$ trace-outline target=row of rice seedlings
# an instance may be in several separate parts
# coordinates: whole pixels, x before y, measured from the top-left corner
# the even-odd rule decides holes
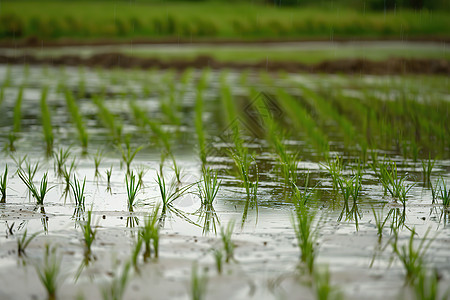
[[[7,187],[8,171],[8,167],[6,164],[4,173],[0,176],[0,188],[1,198],[0,203],[6,203],[7,191]]]
[[[51,117],[49,109],[47,102],[48,89],[47,85],[42,88],[41,100],[40,98],[41,114],[41,120],[43,129],[44,137],[46,144],[46,150],[48,155],[51,155],[53,147],[54,138],[51,121]]]
[[[88,134],[85,125],[85,123],[80,113],[76,102],[71,91],[67,89],[65,89],[65,98],[67,106],[69,113],[71,116],[72,122],[74,123],[78,133],[78,137],[82,147],[84,151],[87,151],[88,141]]]
[[[251,88],[250,94],[253,100],[252,104],[255,109],[258,116],[254,116],[252,117],[260,119],[261,124],[259,124],[265,132],[266,138],[270,146],[276,153],[280,168],[281,175],[284,179],[286,187],[290,187],[292,183],[297,183],[297,171],[299,160],[299,154],[295,152],[289,152],[284,142],[283,131],[272,115],[270,109],[255,90]]]
[[[217,228],[216,224],[220,224],[219,220],[214,208],[213,204],[216,197],[220,188],[221,181],[218,180],[218,176],[217,171],[214,171],[209,168],[202,168],[202,180],[197,183],[198,187],[198,195],[201,201],[201,206],[198,212],[201,219],[204,219],[203,230],[203,235],[211,230],[216,234]]]
[[[333,126],[343,133],[347,144],[356,141],[365,154],[365,151],[368,147],[367,141],[363,137],[359,135],[352,123],[342,114],[333,107],[331,103],[323,98],[317,93],[306,87],[302,85],[299,89],[302,91],[302,95],[314,109],[317,114],[319,115],[322,120],[329,120],[331,119],[335,121],[337,126]],[[350,146],[355,146],[353,145],[347,145]]]
[[[21,85],[19,88],[14,107],[13,112],[13,129],[10,133],[8,137],[9,141],[9,149],[11,152],[15,151],[15,147],[14,143],[18,138],[18,134],[21,130],[22,116],[22,109],[23,95],[24,85]]]
[[[94,95],[92,99],[93,103],[97,106],[97,113],[99,118],[103,124],[109,131],[109,133],[113,140],[113,144],[120,144],[122,137],[122,129],[123,127],[120,121],[117,121],[117,119],[110,111],[106,106],[103,97],[100,95]]]
[[[296,99],[290,95],[283,89],[277,89],[277,99],[284,111],[289,117],[293,124],[296,129],[300,130],[305,132],[308,138],[312,144],[316,149],[320,155],[327,157],[329,150],[328,138],[321,130],[318,126],[316,122],[300,103]]]
[[[35,198],[37,204],[39,205],[43,205],[44,203],[44,199],[49,190],[53,188],[53,186],[49,188],[48,184],[47,173],[44,173],[44,174],[41,180],[39,189],[37,188],[33,182],[33,177],[28,174],[26,174],[23,170],[19,169],[18,172],[19,177],[22,181],[27,187],[32,196]]]
[[[172,124],[178,127],[181,125],[181,121],[180,110],[181,106],[177,98],[178,98],[177,91],[175,83],[174,74],[173,72],[169,71],[166,75],[162,80],[163,86],[168,87],[168,90],[162,90],[159,95],[159,99],[160,109],[163,114],[165,118],[167,123]]]
[[[146,112],[139,107],[135,102],[130,102],[130,107],[132,111],[136,124],[142,128],[146,129],[150,129],[155,135],[159,142],[161,142],[163,147],[166,154],[171,153],[171,148],[170,135],[164,131],[159,123],[154,120],[152,120],[148,117]]]
[[[389,146],[393,140],[397,142],[397,148],[401,149],[406,158],[410,153],[416,162],[420,149],[425,153],[432,151],[441,151],[448,147],[447,140],[448,133],[445,129],[446,127],[442,120],[444,116],[448,111],[448,107],[443,106],[440,112],[436,113],[436,106],[439,101],[432,100],[421,104],[415,99],[409,99],[404,96],[399,98],[394,101],[384,101],[367,92],[366,99],[371,107],[376,113],[380,125],[384,123],[389,128],[394,130],[384,131],[380,126],[379,133],[385,134],[385,143]],[[434,145],[434,148],[430,148],[429,145]],[[429,116],[440,116],[436,118]]]
[[[204,108],[203,93],[206,87],[206,83],[208,72],[204,71],[197,85],[196,97],[195,106],[195,128],[197,136],[199,149],[199,154],[202,164],[206,164],[206,160],[207,156],[206,151],[206,144],[205,133],[203,127],[203,114]]]

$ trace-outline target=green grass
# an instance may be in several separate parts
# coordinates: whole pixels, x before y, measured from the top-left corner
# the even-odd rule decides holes
[[[228,38],[250,39],[267,38],[279,39],[318,38],[363,37],[367,38],[388,37],[398,38],[430,35],[438,37],[447,37],[449,25],[448,12],[441,10],[429,11],[423,10],[418,17],[417,12],[400,9],[384,12],[372,12],[361,5],[352,9],[343,7],[339,8],[289,7],[280,8],[271,6],[237,2],[232,4],[216,2],[183,2],[131,3],[119,2],[111,4],[107,1],[93,1],[80,3],[76,1],[58,2],[48,1],[35,1],[5,2],[2,7],[0,37],[6,38],[35,36],[47,39],[65,37],[90,39],[99,37],[120,39],[145,37],[150,38],[172,38],[179,37],[183,39]]]

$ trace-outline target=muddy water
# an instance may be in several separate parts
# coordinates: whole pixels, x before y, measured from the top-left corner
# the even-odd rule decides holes
[[[7,163],[9,170],[7,204],[0,204],[0,225],[3,233],[0,237],[0,263],[1,299],[45,298],[45,292],[38,279],[34,266],[41,261],[47,244],[56,246],[61,254],[64,278],[58,293],[62,300],[82,296],[87,299],[99,299],[102,290],[130,256],[139,225],[160,199],[159,188],[155,180],[161,164],[161,147],[135,124],[128,101],[132,98],[154,118],[160,120],[166,132],[178,132],[171,140],[177,164],[182,168],[182,185],[196,183],[201,178],[201,164],[198,158],[194,126],[195,80],[200,76],[200,71],[194,71],[184,87],[177,74],[164,71],[143,72],[40,68],[4,67],[0,69],[1,82],[10,79],[1,104],[0,143],[7,148],[8,136],[12,129],[14,107],[19,85],[24,84],[21,130],[15,143],[16,152],[3,151],[0,163],[2,173]],[[246,146],[254,151],[259,172],[258,206],[249,210],[246,219],[242,222],[245,199],[239,180],[231,171],[233,163],[227,156],[226,144],[219,138],[227,124],[219,107],[220,77],[224,75],[211,71],[204,94],[205,108],[203,121],[209,147],[208,164],[218,171],[222,183],[214,207],[221,225],[234,221],[235,262],[225,265],[223,275],[217,274],[211,249],[221,246],[220,237],[213,232],[204,234],[203,223],[197,212],[201,204],[194,185],[190,193],[175,201],[174,205],[182,214],[169,213],[161,230],[160,258],[158,262],[140,263],[140,275],[133,272],[125,295],[125,299],[188,299],[192,262],[197,261],[208,277],[207,299],[314,299],[311,280],[299,263],[300,254],[292,225],[293,207],[291,198],[278,171],[276,158],[264,139],[246,136]],[[309,205],[317,211],[315,225],[318,235],[316,247],[318,268],[329,267],[332,285],[347,299],[383,299],[411,298],[411,291],[404,286],[404,270],[389,244],[391,235],[389,219],[382,240],[378,239],[372,208],[387,215],[388,210],[403,207],[384,192],[373,171],[368,168],[364,171],[362,194],[359,201],[360,218],[357,229],[355,221],[338,220],[343,204],[341,194],[333,190],[331,178],[323,166],[325,160],[298,133],[286,142],[293,151],[301,151],[298,167],[299,185],[303,184],[308,173],[318,193]],[[415,184],[408,195],[405,226],[417,230],[419,241],[430,228],[431,245],[425,256],[427,268],[437,268],[440,278],[440,293],[444,292],[450,282],[449,229],[446,214],[441,205],[432,205],[431,190],[422,183],[421,161],[404,158],[394,147],[377,151],[397,162],[400,172],[408,175],[407,184]],[[76,157],[76,173],[79,178],[86,178],[86,208],[93,210],[99,233],[93,245],[94,259],[75,282],[74,277],[83,258],[82,234],[75,213],[75,206],[70,196],[64,197],[65,185],[54,171],[54,158],[46,157],[40,119],[39,99],[42,85],[50,85],[48,98],[55,137],[55,149],[71,147],[71,158]],[[361,93],[356,83],[380,90],[391,84],[406,91],[417,97],[430,92],[449,99],[449,86],[436,86],[424,80],[418,88],[414,78],[319,76],[287,75],[276,77],[273,87],[263,86],[257,74],[248,74],[247,83],[265,91],[277,87],[291,88],[293,82],[301,82],[309,87],[329,86],[341,89],[350,94]],[[131,214],[128,210],[124,168],[119,153],[98,116],[97,111],[89,95],[106,88],[107,107],[123,125],[123,134],[130,134],[132,147],[146,145],[133,162],[132,170],[144,170],[143,187],[138,196],[139,201]],[[17,174],[17,161],[26,156],[31,164],[40,163],[35,179],[39,180],[47,171],[53,188],[46,197],[43,209],[36,206]],[[66,108],[63,94],[56,89],[60,81],[77,94],[82,79],[86,93],[77,101],[90,135],[88,154],[82,154],[75,129]],[[168,80],[175,83],[176,99],[180,114],[180,125],[173,125],[161,109],[160,103],[169,93]],[[345,172],[350,175],[351,165],[358,158],[343,146],[342,137],[330,131],[331,154],[340,154],[348,164]],[[442,176],[447,185],[450,175],[450,158],[448,153],[437,160],[433,170],[432,183]],[[26,259],[18,259],[16,251],[16,241],[25,231],[42,233],[28,245]],[[242,82],[242,74],[229,72],[227,77],[235,98],[244,97],[250,92]],[[170,159],[166,159],[163,169],[167,181],[174,176],[173,165]],[[104,151],[99,170],[100,176],[95,175],[94,158],[98,148]],[[405,227],[399,231],[399,243],[406,244],[411,232]],[[111,186],[106,183],[106,171],[112,166]]]

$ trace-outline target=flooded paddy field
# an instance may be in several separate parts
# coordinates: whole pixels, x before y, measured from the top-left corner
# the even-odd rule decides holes
[[[450,90],[448,76],[430,76],[311,75],[223,70],[191,69],[181,72],[170,70],[111,70],[64,67],[2,66],[0,70],[0,107],[2,112],[0,136],[0,190],[3,197],[0,206],[0,261],[1,299],[121,299],[247,299],[421,299],[432,296],[447,299],[450,280],[449,182],[450,178]]]

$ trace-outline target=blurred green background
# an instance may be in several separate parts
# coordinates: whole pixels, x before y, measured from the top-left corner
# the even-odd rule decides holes
[[[308,0],[275,0],[221,1],[193,0],[189,1],[155,0],[129,0],[125,1],[109,0],[79,1],[73,0],[41,1],[3,0],[0,5],[0,40],[30,39],[56,40],[60,39],[87,40],[105,39],[118,41],[132,38],[151,41],[168,40],[186,41],[237,40],[284,40],[383,39],[445,39],[449,38],[450,20],[450,12],[448,0]]]

